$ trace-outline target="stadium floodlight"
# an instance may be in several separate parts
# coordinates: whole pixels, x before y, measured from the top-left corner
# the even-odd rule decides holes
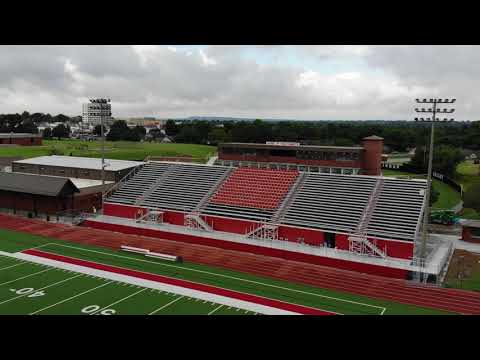
[[[426,111],[423,107],[421,111],[416,108],[415,111],[420,112],[431,113],[433,117],[425,119],[421,118],[421,121],[431,122],[431,127],[430,144],[428,164],[427,181],[427,188],[425,202],[425,208],[423,214],[423,222],[422,237],[420,253],[420,258],[423,263],[426,258],[426,250],[430,209],[429,205],[430,201],[432,178],[433,146],[434,148],[434,123],[442,121],[436,117],[436,113],[453,113],[455,109],[444,109],[442,110],[437,108],[437,104],[442,103],[454,103],[457,99],[435,99],[431,98],[430,101],[423,99],[422,103],[428,103],[434,106]],[[420,103],[419,99],[416,99],[416,103]],[[453,117],[452,119],[448,120],[450,122],[454,121]],[[442,120],[447,122],[447,117]],[[417,118],[414,119],[418,122]]]

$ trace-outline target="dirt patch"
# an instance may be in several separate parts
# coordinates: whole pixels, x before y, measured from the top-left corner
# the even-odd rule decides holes
[[[450,264],[446,278],[445,283],[452,287],[462,288],[471,290],[480,291],[480,254],[469,252],[465,250],[460,250],[458,249],[454,251]]]

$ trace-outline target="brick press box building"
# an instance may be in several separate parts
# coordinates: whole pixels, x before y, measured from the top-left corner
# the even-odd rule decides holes
[[[225,143],[219,144],[217,165],[255,167],[277,169],[290,169],[313,172],[341,174],[353,174],[380,175],[383,147],[383,138],[373,135],[362,139],[362,146],[343,147],[335,146],[321,146],[301,145],[297,143],[268,142],[264,144],[246,143]]]
[[[24,133],[0,133],[0,145],[14,145],[29,146],[33,146],[42,145],[42,135],[38,134]]]
[[[397,179],[374,176],[330,174],[284,170],[262,169],[151,161],[139,166],[130,178],[117,184],[106,196],[103,214],[86,220],[82,225],[109,230],[199,244],[330,266],[393,277],[404,278],[416,269],[412,261],[414,256],[424,208],[426,181]],[[429,258],[433,260],[426,271],[437,276],[447,251],[441,246]]]

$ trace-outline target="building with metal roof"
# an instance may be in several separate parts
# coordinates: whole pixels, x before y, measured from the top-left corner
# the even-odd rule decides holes
[[[97,180],[101,180],[101,175],[102,163],[100,158],[96,158],[69,156],[63,156],[54,155],[50,156],[42,156],[28,159],[12,161],[12,171],[15,172],[75,178],[79,178]],[[127,174],[134,168],[144,164],[143,162],[111,159],[105,159],[106,166],[105,169],[105,180],[117,182]]]

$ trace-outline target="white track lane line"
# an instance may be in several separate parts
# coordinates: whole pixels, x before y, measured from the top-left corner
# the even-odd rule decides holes
[[[146,288],[142,288],[142,289],[121,299],[102,308],[95,312],[90,314],[91,315],[95,315],[108,308],[112,306],[122,302],[127,299],[132,297],[148,289]]]
[[[78,277],[81,276],[82,276],[82,274],[78,274],[78,275],[62,280],[44,287],[37,289],[34,290],[35,292],[46,289],[53,286],[60,284]],[[0,305],[12,301],[16,299],[30,295],[30,293],[26,293],[28,294],[21,295],[4,301],[0,302]]]
[[[99,251],[87,249],[80,248],[61,244],[51,244],[53,245],[91,252],[97,253],[114,257],[123,258],[136,261],[150,263],[167,267],[175,268],[201,273],[237,280],[278,289],[320,297],[363,306],[367,307],[376,308],[382,313],[386,311],[385,307],[368,304],[325,295],[294,289],[266,283],[259,282],[252,280],[242,278],[216,273],[185,267],[162,263],[141,259],[137,259],[132,257],[106,253]],[[282,281],[275,279],[273,280]]]
[[[213,314],[218,310],[224,306],[225,305],[221,305],[219,306],[210,312],[209,311],[208,315],[212,315]]]
[[[24,264],[28,263],[24,261],[23,262],[17,263],[13,265],[8,266],[3,268],[0,268],[0,272],[2,270],[4,270],[18,266]]]
[[[179,297],[172,301],[168,303],[148,314],[148,315],[152,315],[158,312],[171,305],[177,301],[185,297],[183,296],[179,296]]]
[[[18,280],[21,280],[29,277],[34,276],[38,274],[46,272],[55,269],[51,267],[50,268],[31,274],[25,276],[12,280],[5,282],[0,284],[0,286],[8,284],[14,282]]]
[[[43,308],[29,314],[29,315],[33,315],[48,309],[50,308],[61,304],[88,293],[103,287],[109,284],[113,283],[113,281],[110,281],[103,284],[83,292],[76,295],[63,300],[56,303]]]

